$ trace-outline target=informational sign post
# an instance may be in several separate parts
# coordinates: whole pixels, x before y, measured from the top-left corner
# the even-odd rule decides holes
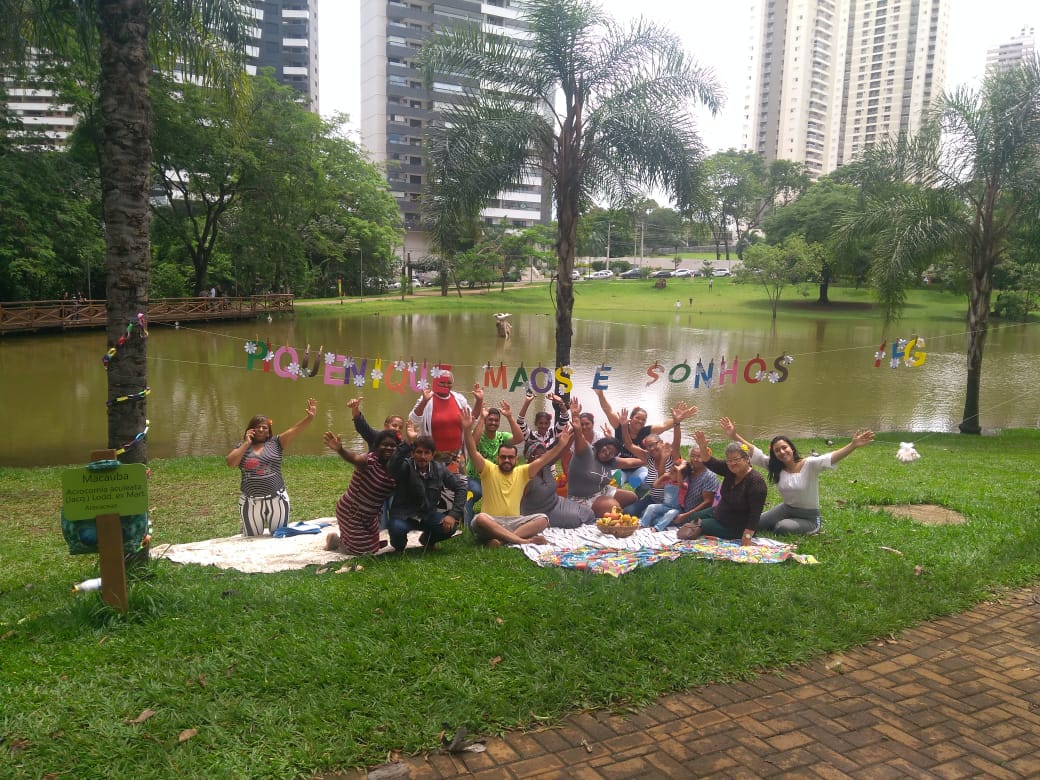
[[[132,515],[145,513],[147,509],[147,483],[146,466],[142,464],[123,464],[110,469],[94,470],[84,468],[67,470],[62,475],[63,501],[63,513],[68,520],[90,520],[102,514]]]
[[[145,464],[120,464],[109,469],[70,469],[62,474],[63,502],[63,514],[66,519],[76,521],[95,519],[102,588],[102,597],[107,604],[122,612],[128,612],[128,604],[122,530],[121,516],[147,513],[147,470]],[[91,453],[91,461],[115,460],[115,450],[99,450]]]

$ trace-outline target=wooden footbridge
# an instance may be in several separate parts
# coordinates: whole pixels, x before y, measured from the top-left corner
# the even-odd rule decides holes
[[[173,298],[155,299],[148,303],[147,321],[164,323],[232,319],[250,319],[267,314],[292,312],[294,296],[290,294],[269,294],[254,296]],[[5,303],[0,303],[0,335],[11,333],[105,327],[108,321],[105,300],[51,300]]]

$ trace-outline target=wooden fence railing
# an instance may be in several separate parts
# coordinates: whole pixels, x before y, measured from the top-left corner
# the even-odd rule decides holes
[[[266,295],[210,298],[206,297],[156,299],[148,303],[148,320],[152,322],[176,322],[223,319],[250,319],[267,313],[292,312],[294,297],[290,294],[270,294]],[[106,326],[107,311],[104,300],[53,300],[5,303],[0,303],[0,334],[55,329],[96,328]]]

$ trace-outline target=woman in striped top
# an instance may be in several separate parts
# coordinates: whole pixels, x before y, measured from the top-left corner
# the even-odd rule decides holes
[[[344,448],[339,437],[328,431],[323,436],[326,445],[355,467],[347,490],[339,500],[335,510],[339,532],[327,534],[325,548],[355,555],[374,554],[387,545],[386,541],[381,540],[379,518],[384,501],[390,496],[396,486],[391,459],[402,459],[405,453],[399,449],[400,441],[396,431],[386,429],[377,433],[369,453],[356,453]],[[409,422],[409,431],[415,427]]]
[[[247,424],[243,441],[226,456],[227,467],[241,468],[241,484],[239,501],[243,536],[261,536],[267,526],[272,534],[278,529],[288,524],[290,506],[289,497],[281,471],[282,453],[299,433],[310,424],[316,413],[316,400],[312,398],[308,400],[305,417],[281,434],[273,434],[271,417],[256,415]]]

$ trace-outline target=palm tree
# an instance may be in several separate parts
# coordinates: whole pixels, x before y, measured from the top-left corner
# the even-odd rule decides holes
[[[875,281],[887,299],[900,301],[899,293],[929,260],[951,254],[963,259],[969,271],[967,378],[965,402],[959,429],[965,433],[980,434],[979,407],[983,356],[988,327],[994,270],[1003,258],[1023,207],[1040,187],[1040,59],[1004,72],[990,71],[977,91],[963,88],[942,96],[935,109],[932,124],[917,137],[879,145],[864,156],[865,170],[889,180],[875,187],[882,195],[868,198],[861,213],[849,219],[846,229],[850,235],[875,235],[883,252],[875,268]]]
[[[108,444],[114,449],[134,441],[147,426],[146,404],[142,392],[147,385],[146,342],[140,329],[132,330],[126,339],[129,324],[138,324],[138,314],[148,316],[149,256],[149,200],[152,118],[148,83],[154,66],[169,71],[175,68],[190,76],[214,74],[225,84],[241,79],[244,71],[239,65],[244,22],[238,2],[229,0],[0,0],[0,44],[8,61],[27,61],[35,54],[75,64],[79,70],[96,73],[101,120],[100,174],[105,228],[107,331],[109,346],[118,348],[108,367]],[[121,456],[125,462],[144,462],[148,457],[143,439]],[[136,399],[122,404],[114,399],[136,395]]]
[[[569,366],[572,335],[573,286],[572,277],[579,216],[597,194],[617,203],[629,201],[638,189],[647,187],[668,190],[687,202],[694,192],[702,146],[687,106],[693,99],[716,111],[721,105],[720,91],[712,72],[693,64],[671,32],[643,19],[623,28],[588,0],[530,0],[523,5],[524,40],[509,38],[471,26],[457,27],[430,38],[418,55],[429,87],[438,73],[462,78],[481,87],[444,112],[443,123],[430,129],[427,139],[430,180],[424,202],[428,223],[443,219],[455,226],[476,213],[497,193],[519,185],[529,176],[539,174],[552,184],[557,226],[555,248],[557,259],[556,366]]]

